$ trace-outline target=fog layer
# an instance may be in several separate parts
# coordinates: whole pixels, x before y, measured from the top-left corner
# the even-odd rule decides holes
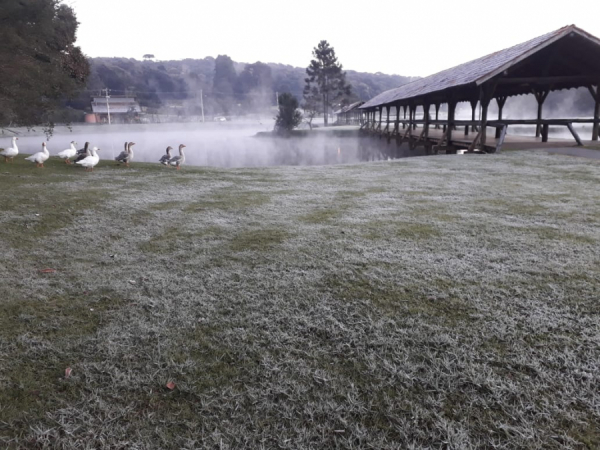
[[[256,137],[257,132],[272,130],[272,122],[257,121],[246,123],[239,122],[136,125],[99,125],[77,126],[70,131],[65,127],[59,127],[48,141],[48,148],[52,156],[69,147],[71,141],[75,139],[78,148],[83,148],[85,141],[100,149],[99,155],[103,161],[113,159],[123,150],[125,141],[135,142],[133,162],[157,162],[165,152],[167,146],[173,147],[172,156],[176,155],[180,144],[185,144],[186,164],[223,167],[243,167],[285,165],[319,165],[357,162],[361,160],[359,149],[362,140],[352,137],[337,137],[328,131],[317,132],[314,136],[301,138],[280,138]],[[39,151],[46,137],[39,131],[20,134],[18,144],[21,153],[33,153]],[[10,146],[10,137],[5,134],[5,138],[0,140],[0,146]]]

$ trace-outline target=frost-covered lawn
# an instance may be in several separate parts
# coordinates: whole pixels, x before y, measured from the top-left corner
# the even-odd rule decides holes
[[[375,448],[599,448],[600,435],[600,163],[576,158],[520,152],[493,156],[437,156],[351,166],[223,170],[186,167],[181,173],[154,165],[135,165],[130,170],[104,162],[91,174],[55,161],[40,171],[22,161],[0,167],[0,447],[19,448]]]

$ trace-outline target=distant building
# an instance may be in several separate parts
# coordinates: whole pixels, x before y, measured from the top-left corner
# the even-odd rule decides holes
[[[108,112],[110,111],[111,122],[116,123],[125,123],[138,122],[141,109],[139,104],[134,97],[113,95],[108,98],[104,97],[92,97],[91,102],[92,114],[88,114],[86,118],[86,122],[91,123],[108,123]]]

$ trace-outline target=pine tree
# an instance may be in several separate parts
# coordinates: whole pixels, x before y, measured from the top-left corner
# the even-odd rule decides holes
[[[284,93],[278,96],[279,106],[278,116],[276,117],[275,130],[280,133],[285,133],[290,131],[299,125],[302,120],[302,115],[298,109],[298,100],[291,93]]]
[[[322,99],[325,127],[328,123],[328,119],[329,109],[333,103],[339,101],[342,97],[350,95],[351,91],[351,86],[346,83],[346,73],[342,70],[343,66],[339,63],[334,50],[327,41],[323,40],[313,50],[313,59],[306,70],[308,76],[305,80],[304,96],[307,103],[314,97],[314,86]]]

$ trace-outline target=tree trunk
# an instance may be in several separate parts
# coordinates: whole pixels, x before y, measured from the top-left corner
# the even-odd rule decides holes
[[[323,111],[324,109],[324,126],[327,127],[328,125],[328,97],[327,93],[325,93],[323,98],[324,100]]]

